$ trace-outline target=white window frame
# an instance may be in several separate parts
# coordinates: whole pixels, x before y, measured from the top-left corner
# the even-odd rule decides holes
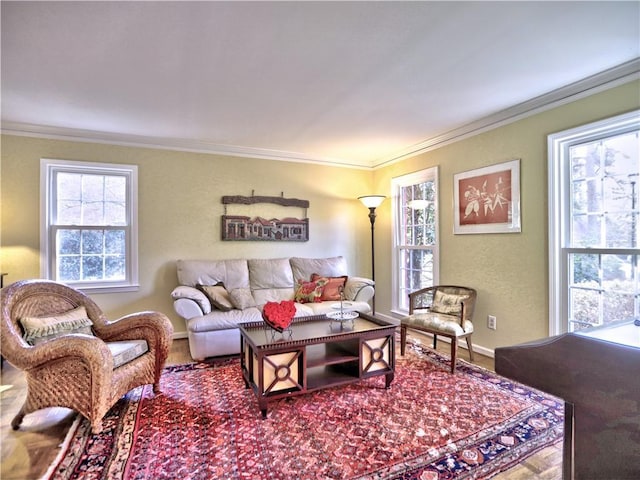
[[[41,205],[40,212],[41,221],[40,238],[41,264],[41,274],[43,278],[58,281],[56,277],[56,258],[55,239],[56,233],[54,205],[56,192],[55,181],[56,173],[65,172],[80,174],[117,175],[126,177],[127,185],[127,223],[124,227],[126,231],[126,270],[125,279],[120,281],[70,282],[65,283],[87,293],[108,293],[137,291],[139,288],[138,277],[138,177],[137,166],[131,165],[88,162],[52,159],[41,159],[40,178]]]
[[[568,332],[568,254],[577,249],[568,249],[570,221],[566,206],[570,200],[569,173],[569,149],[574,145],[622,134],[640,128],[640,110],[638,110],[607,119],[556,133],[548,136],[548,179],[549,191],[548,195],[549,247],[549,336],[557,335]],[[590,248],[587,252],[595,254],[619,253],[638,254],[638,249],[606,249]]]
[[[433,182],[435,186],[435,194],[434,203],[435,243],[427,246],[417,246],[416,249],[432,250],[433,258],[433,285],[438,284],[439,280],[439,188],[438,180],[439,178],[439,169],[437,165],[426,169],[391,179],[392,202],[392,286],[392,299],[391,312],[401,315],[408,315],[408,309],[402,308],[400,301],[400,258],[401,254],[400,233],[400,227],[401,211],[402,207],[399,193],[401,188],[422,183],[429,181]]]

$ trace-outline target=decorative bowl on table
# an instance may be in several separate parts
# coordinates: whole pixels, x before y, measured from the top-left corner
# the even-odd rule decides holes
[[[351,310],[343,310],[341,311],[328,312],[326,315],[330,319],[338,321],[343,321],[352,320],[358,317],[359,313],[355,311]]]
[[[295,303],[291,299],[279,302],[268,302],[263,306],[262,316],[265,322],[273,329],[280,333],[281,333],[291,325],[296,312]]]

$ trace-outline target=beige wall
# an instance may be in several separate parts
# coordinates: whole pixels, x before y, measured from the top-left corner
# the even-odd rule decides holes
[[[179,258],[270,258],[290,256],[346,256],[353,275],[370,275],[370,227],[366,210],[355,198],[368,193],[390,194],[391,178],[432,166],[439,166],[440,204],[441,282],[474,286],[479,292],[473,343],[488,349],[547,336],[548,328],[547,203],[547,135],[553,133],[640,107],[640,82],[633,82],[452,144],[372,172],[308,164],[271,161],[11,136],[2,136],[0,270],[8,272],[7,282],[39,276],[39,158],[49,158],[134,164],[139,166],[139,213],[140,289],[137,293],[92,295],[111,318],[140,309],[155,309],[168,313],[178,333],[184,331],[184,323],[174,314],[169,294],[176,284],[175,260]],[[453,174],[509,160],[521,158],[522,234],[453,235],[452,214]],[[256,195],[281,195],[309,200],[310,241],[306,243],[221,242],[220,237],[221,196],[226,195],[250,195],[253,189]],[[376,307],[379,314],[392,316],[390,295],[391,239],[390,218],[391,201],[387,200],[378,210],[376,225]],[[486,315],[497,316],[498,330],[486,330]],[[265,215],[284,216],[271,205]],[[242,213],[229,207],[229,214]],[[286,209],[286,216],[297,209]]]
[[[489,349],[548,336],[548,316],[547,135],[635,109],[640,108],[640,82],[636,81],[469,138],[376,171],[374,175],[374,188],[389,195],[391,178],[430,167],[439,165],[440,208],[440,283],[468,285],[478,289],[478,301],[475,314],[473,343]],[[510,160],[520,158],[522,233],[511,234],[453,235],[453,174]],[[376,243],[377,310],[389,311],[391,303],[389,281],[392,258],[386,253],[391,250],[390,219],[391,202],[386,202],[379,208]],[[497,331],[486,329],[486,319],[489,314],[497,316]]]
[[[160,310],[169,315],[177,332],[184,332],[184,323],[173,311],[170,293],[177,283],[175,259],[272,258],[294,256],[318,257],[345,255],[352,274],[366,276],[370,273],[370,261],[367,211],[356,198],[369,192],[372,176],[370,171],[299,163],[264,161],[241,158],[41,139],[4,135],[2,139],[1,188],[1,205],[2,217],[0,270],[10,273],[5,279],[6,283],[40,276],[39,246],[40,158],[49,158],[132,164],[139,165],[139,254],[140,288],[138,292],[115,294],[92,294],[93,298],[111,318],[142,309]],[[220,228],[223,209],[220,198],[225,195],[251,195],[253,190],[256,195],[280,196],[309,200],[310,241],[306,242],[222,242]],[[267,217],[304,216],[303,209],[262,204],[251,207],[231,204],[228,208],[228,214],[260,214]]]

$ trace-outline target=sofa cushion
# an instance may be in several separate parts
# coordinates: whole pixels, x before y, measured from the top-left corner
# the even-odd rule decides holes
[[[299,280],[308,281],[314,273],[327,277],[336,277],[348,274],[346,260],[341,256],[336,257],[324,258],[317,259],[294,257],[290,258],[289,261],[295,282]]]
[[[215,285],[221,282],[230,290],[237,288],[249,288],[249,271],[246,259],[232,259],[230,260],[214,260],[210,261],[196,260],[177,260],[177,275],[179,284],[194,287],[198,284],[207,285]]]
[[[72,310],[52,316],[44,317],[23,317],[19,320],[24,330],[23,339],[32,345],[34,345],[64,335],[74,333],[80,333],[92,335],[91,325],[93,325],[87,314],[86,310],[84,306],[80,306]]]
[[[231,301],[236,309],[243,310],[251,307],[255,307],[256,303],[250,289],[246,288],[238,288],[229,291],[229,296]]]
[[[290,265],[288,259],[284,258],[279,258],[275,259],[252,259],[248,260],[248,266],[250,274],[250,285],[253,296],[257,305],[263,305],[268,302],[279,302],[285,300],[292,300],[294,297],[294,283]]]
[[[321,304],[315,303],[311,303],[303,304],[295,302],[296,309],[296,313],[294,318],[303,317],[314,315],[315,315],[314,311],[313,306],[319,305]]]
[[[294,282],[289,260],[285,258],[279,259],[252,259],[248,260],[248,266],[250,278],[250,287],[252,291],[263,289],[293,288]]]
[[[327,281],[322,291],[321,300],[324,301],[333,301],[340,300],[341,296],[341,292],[344,288],[347,281],[348,277],[347,275],[336,277],[324,277],[314,272],[311,277],[311,281],[316,281],[319,279],[323,278]]]
[[[234,306],[227,290],[222,282],[221,282],[216,285],[202,285],[198,284],[197,288],[203,292],[209,300],[212,306],[222,311],[228,311],[234,308]]]
[[[257,307],[251,307],[244,310],[240,310],[236,309],[226,312],[215,310],[206,315],[185,320],[186,327],[189,332],[204,332],[229,329],[238,328],[241,323],[262,321],[262,313]]]
[[[299,281],[294,296],[294,300],[299,303],[316,303],[322,301],[321,298],[323,290],[327,283],[327,279],[323,277],[320,277],[311,281]]]

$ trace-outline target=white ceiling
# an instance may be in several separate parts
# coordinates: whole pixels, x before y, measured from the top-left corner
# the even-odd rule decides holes
[[[77,2],[1,2],[2,132],[153,146],[268,158],[328,162],[370,168],[419,152],[441,142],[600,86],[637,78],[640,70],[640,2]]]

